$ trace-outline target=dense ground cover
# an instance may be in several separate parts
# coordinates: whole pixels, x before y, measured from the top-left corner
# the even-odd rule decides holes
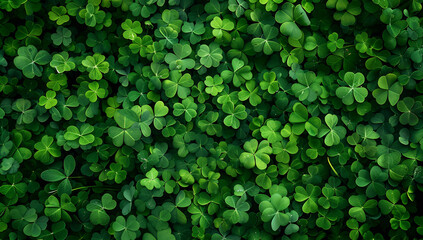
[[[423,235],[422,191],[423,187],[423,95],[423,55],[422,0],[211,0],[207,2],[187,0],[0,0],[0,239],[119,239],[125,240],[250,239],[420,239]]]

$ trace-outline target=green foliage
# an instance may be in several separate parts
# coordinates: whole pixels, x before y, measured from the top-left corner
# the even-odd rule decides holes
[[[330,239],[421,239],[423,235],[423,217],[420,205],[423,188],[423,104],[423,35],[422,0],[211,0],[203,1],[181,0],[0,0],[0,239],[29,239],[62,240],[69,239],[168,240],[191,239],[213,240]]]

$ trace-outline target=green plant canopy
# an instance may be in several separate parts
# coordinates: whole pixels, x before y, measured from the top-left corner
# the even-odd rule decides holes
[[[189,240],[250,240],[391,239],[406,240],[423,239],[423,50],[423,0],[54,0],[0,0],[0,239],[21,240]]]

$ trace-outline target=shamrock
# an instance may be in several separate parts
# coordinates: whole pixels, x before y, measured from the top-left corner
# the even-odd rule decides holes
[[[229,70],[224,70],[221,74],[222,78],[226,81],[228,80],[232,80],[234,85],[234,86],[239,87],[247,80],[251,80],[253,75],[252,75],[250,66],[245,66],[245,62],[237,58],[232,59],[232,65],[233,71]]]
[[[321,79],[317,78],[316,77],[315,73],[310,71],[298,71],[296,74],[298,82],[299,83],[294,83],[291,88],[295,95],[301,101],[307,101],[311,102],[315,101],[322,91],[320,84],[321,83]]]
[[[14,58],[14,63],[17,68],[21,70],[25,77],[30,78],[34,78],[35,76],[40,77],[42,76],[42,67],[37,65],[45,65],[49,63],[51,59],[50,54],[44,50],[38,51],[36,47],[32,45],[25,47],[20,47],[18,50],[18,56]]]
[[[269,200],[262,201],[259,206],[260,211],[262,212],[261,219],[265,222],[271,221],[271,227],[273,231],[277,231],[281,226],[285,226],[289,224],[290,220],[290,215],[284,212],[285,208],[286,210],[290,204],[290,201],[288,197],[286,197],[286,191],[281,193],[275,193],[271,194],[271,196]]]
[[[61,153],[60,149],[54,141],[53,137],[52,137],[45,135],[41,138],[41,141],[36,143],[34,146],[37,151],[35,152],[34,157],[36,159],[40,161],[45,164],[49,164],[53,161],[53,157],[60,157]]]
[[[82,61],[82,65],[86,67],[89,72],[89,75],[90,79],[94,80],[98,80],[102,79],[103,75],[102,74],[108,73],[109,69],[109,63],[105,60],[105,56],[104,56],[100,54],[96,53],[92,56],[88,56]]]
[[[90,213],[90,221],[95,225],[106,225],[109,223],[110,219],[109,215],[107,214],[106,210],[112,210],[116,207],[117,203],[109,193],[105,193],[101,198],[101,201],[97,199],[91,200],[89,204],[87,204],[86,208]]]
[[[300,4],[295,6],[291,3],[284,3],[281,9],[276,12],[275,19],[277,22],[282,24],[280,28],[281,33],[294,39],[300,39],[303,33],[297,24],[304,26],[310,25],[310,21],[306,13]]]
[[[184,114],[185,118],[186,121],[189,122],[197,115],[196,109],[197,111],[197,105],[194,101],[192,97],[189,97],[183,100],[182,99],[182,104],[180,103],[175,103],[173,107],[174,109],[173,113],[175,116],[179,116],[183,114]]]
[[[255,139],[251,139],[253,140],[248,141],[244,144],[244,148],[246,151],[241,154],[240,159],[241,162],[244,166],[245,167],[249,169],[255,167],[256,165],[258,169],[262,170],[266,169],[268,163],[269,165],[270,161],[270,157],[269,154],[272,153],[272,149],[267,141],[261,141],[260,143]]]
[[[199,22],[196,23],[184,22],[184,24],[181,29],[183,33],[189,33],[189,40],[191,44],[195,44],[201,41],[201,35],[203,35],[205,33],[206,29],[203,23]]]
[[[388,178],[388,174],[383,171],[377,166],[373,166],[370,171],[370,175],[368,171],[363,169],[358,172],[358,177],[356,180],[356,184],[360,187],[367,187],[366,191],[366,195],[370,198],[372,198],[378,195],[380,196],[385,194],[385,187],[384,183]]]
[[[105,98],[106,96],[106,91],[104,88],[100,88],[100,86],[98,82],[90,82],[88,86],[90,90],[88,90],[85,94],[86,97],[92,102],[96,102],[97,100],[97,98]]]
[[[112,126],[108,130],[109,136],[113,139],[113,143],[117,146],[122,146],[123,142],[124,143],[130,146],[135,144],[135,141],[139,140],[141,136],[141,133],[138,127],[135,123],[138,121],[138,117],[135,112],[129,109],[122,109],[116,111],[114,115],[114,119],[119,127]]]
[[[57,187],[57,192],[60,197],[63,194],[71,194],[72,190],[72,186],[70,181],[69,179],[70,175],[74,172],[76,165],[75,159],[71,156],[69,154],[66,158],[65,156],[63,167],[64,171],[63,172],[56,169],[48,169],[44,171],[41,173],[41,177],[44,181],[51,182],[57,182],[61,181],[59,185]]]
[[[336,96],[342,99],[342,102],[347,105],[349,105],[353,104],[355,98],[355,100],[360,103],[363,103],[368,94],[368,90],[364,87],[360,87],[364,82],[364,75],[361,73],[357,73],[347,72],[344,76],[344,80],[348,85],[348,87],[338,87],[336,90]]]
[[[194,59],[187,58],[192,52],[190,45],[186,44],[174,44],[173,47],[174,54],[172,53],[168,53],[165,58],[166,63],[168,63],[171,71],[176,69],[182,71],[186,69],[191,69],[194,67],[195,63]]]
[[[123,240],[135,240],[137,235],[137,233],[140,227],[139,223],[134,215],[130,215],[126,220],[122,215],[117,217],[115,222],[113,222],[112,227],[115,232],[116,232],[116,237]]]
[[[326,135],[324,142],[327,146],[330,146],[339,144],[341,140],[345,137],[346,133],[346,129],[345,128],[341,126],[337,126],[338,121],[338,117],[335,115],[331,114],[327,114],[325,117],[325,121],[328,127],[328,128],[325,127],[320,130],[318,134],[318,137],[322,137]]]
[[[248,4],[246,1],[242,0],[229,0],[228,9],[232,12],[234,12],[237,17],[241,17],[244,13],[246,8],[247,9],[248,8]]]
[[[190,87],[192,87],[194,83],[195,82],[191,79],[191,75],[189,73],[185,73],[183,76],[180,72],[180,71],[174,70],[170,72],[170,80],[165,80],[163,83],[163,88],[167,97],[173,97],[177,94],[181,99],[185,99],[189,95],[190,91]]]
[[[223,217],[229,221],[233,224],[241,223],[245,223],[248,221],[249,217],[247,213],[246,212],[250,209],[250,205],[246,202],[246,195],[244,195],[240,197],[234,196],[227,196],[225,199],[225,203],[229,206],[235,210],[227,210],[223,213]]]
[[[239,128],[240,124],[239,120],[243,120],[247,118],[247,113],[245,110],[245,106],[241,104],[240,104],[235,107],[233,103],[229,102],[228,104],[223,105],[223,111],[229,115],[224,118],[224,124],[229,127],[233,127],[235,129]]]
[[[37,115],[37,111],[34,109],[30,109],[31,107],[31,103],[30,101],[26,99],[20,98],[21,99],[17,99],[12,105],[12,109],[17,112],[19,112],[19,115],[17,119],[17,124],[21,124],[23,123],[27,124],[32,123]]]
[[[304,202],[303,206],[302,207],[302,211],[305,213],[313,213],[317,212],[318,208],[317,201],[318,197],[321,193],[321,189],[317,186],[313,186],[312,184],[307,184],[305,189],[303,186],[297,186],[295,189],[295,193],[294,197],[297,202]]]
[[[55,21],[57,25],[61,25],[69,21],[70,19],[69,15],[65,14],[67,13],[67,11],[66,7],[62,6],[56,7],[58,6],[53,6],[48,14],[50,20]]]
[[[75,205],[71,202],[71,198],[65,193],[61,195],[60,196],[60,202],[55,196],[51,196],[46,200],[45,205],[44,213],[49,217],[51,221],[56,222],[57,222],[62,219],[63,220],[69,222],[71,221],[71,218],[68,212],[73,212],[77,211]]]
[[[223,83],[223,79],[218,75],[213,76],[215,77],[207,76],[204,82],[207,87],[205,88],[206,93],[213,95],[211,96],[215,96],[222,92],[224,88]]]
[[[123,32],[123,36],[125,39],[134,40],[137,36],[137,35],[142,33],[143,30],[139,21],[136,21],[132,22],[132,20],[128,19],[126,19],[121,25],[122,29],[126,31]]]
[[[64,135],[64,138],[69,141],[74,141],[78,140],[79,145],[86,145],[90,144],[94,142],[95,138],[93,134],[90,134],[94,131],[94,127],[89,124],[86,123],[82,125],[79,128],[75,126],[69,126],[66,131]]]
[[[214,36],[219,39],[225,37],[223,38],[228,38],[229,34],[228,31],[230,31],[234,29],[234,24],[230,19],[224,18],[223,21],[220,17],[216,16],[217,17],[214,17],[210,24],[213,29],[213,36]]]
[[[381,105],[385,104],[386,101],[389,100],[390,105],[393,106],[399,101],[400,96],[403,91],[403,86],[398,82],[396,82],[397,78],[398,77],[394,74],[389,73],[385,76],[381,76],[378,81],[378,84],[379,88],[374,90],[372,94],[376,100],[377,103]]]
[[[50,63],[50,66],[54,68],[55,68],[58,73],[62,73],[66,71],[70,71],[74,69],[76,65],[75,64],[72,60],[72,58],[69,58],[69,53],[67,52],[60,52],[62,53],[54,54]]]
[[[264,27],[263,25],[263,36],[259,38],[253,38],[251,42],[256,52],[262,52],[262,51],[267,55],[271,55],[273,52],[282,50],[281,49],[281,47],[280,43],[276,42],[275,39],[278,34],[278,32],[277,28],[269,25],[265,25]]]
[[[159,188],[162,186],[161,181],[157,178],[158,174],[158,171],[154,168],[152,168],[149,172],[145,173],[147,178],[142,179],[140,182],[141,185],[146,187],[147,189],[151,190],[154,188]]]
[[[39,104],[40,106],[44,106],[46,109],[50,109],[56,105],[58,101],[55,99],[56,95],[56,92],[50,90],[46,92],[46,96],[41,96],[39,100]]]
[[[220,62],[223,58],[222,52],[223,54],[223,52],[216,43],[211,43],[209,46],[204,44],[200,46],[200,47],[197,53],[200,58],[200,63],[204,65],[207,68],[214,67],[218,67]]]
[[[421,102],[419,101],[415,101],[413,98],[409,97],[405,97],[404,99],[399,101],[397,105],[398,110],[402,113],[399,118],[400,123],[404,125],[409,124],[407,125],[414,126],[420,121],[417,115],[423,111],[423,106]]]
[[[71,36],[72,32],[68,29],[60,26],[60,27],[57,28],[57,32],[51,35],[51,38],[54,44],[58,46],[62,44],[65,46],[69,46],[72,41]]]

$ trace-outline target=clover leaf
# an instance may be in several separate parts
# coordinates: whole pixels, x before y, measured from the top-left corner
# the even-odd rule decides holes
[[[97,53],[92,56],[88,56],[82,61],[82,65],[86,67],[89,72],[89,75],[90,79],[94,80],[98,80],[102,79],[103,75],[102,74],[108,73],[109,69],[109,63],[105,60],[105,56]]]
[[[379,88],[374,90],[372,94],[375,98],[378,104],[383,105],[388,99],[391,106],[394,106],[399,100],[400,96],[403,91],[403,86],[398,83],[400,82],[396,82],[397,78],[398,77],[394,74],[388,74],[385,76],[383,76],[379,78],[378,83]]]
[[[14,63],[17,68],[21,70],[25,77],[30,78],[34,78],[35,76],[40,77],[42,76],[42,67],[38,65],[45,65],[51,62],[51,56],[48,52],[44,50],[38,51],[36,47],[32,45],[25,47],[20,47],[18,50],[18,56],[14,58]]]
[[[404,125],[409,124],[407,125],[414,126],[420,121],[417,115],[423,111],[423,107],[421,102],[419,101],[415,101],[413,98],[409,97],[405,97],[404,99],[399,101],[397,105],[398,110],[402,113],[399,118],[400,123]]]
[[[297,202],[305,202],[302,206],[302,211],[305,213],[313,213],[317,212],[318,208],[317,201],[318,196],[321,194],[321,190],[319,186],[314,186],[311,184],[307,184],[305,189],[303,186],[297,186],[295,189],[295,193],[294,197]]]
[[[223,52],[216,43],[213,43],[209,46],[204,44],[200,46],[200,47],[197,53],[200,58],[200,63],[204,65],[207,68],[214,67],[218,67],[220,62],[223,58],[222,52],[223,54]]]
[[[266,169],[268,163],[269,165],[270,161],[270,157],[269,154],[272,153],[272,149],[267,141],[261,141],[260,143],[255,139],[251,139],[253,140],[248,141],[244,144],[244,148],[246,152],[243,152],[240,157],[240,160],[244,167],[248,168],[252,168],[256,166],[258,169],[262,170]]]
[[[142,33],[143,30],[139,21],[136,21],[132,22],[132,20],[128,19],[126,19],[121,25],[122,29],[126,31],[123,32],[123,36],[125,39],[134,40],[137,36],[137,35]]]
[[[183,71],[187,69],[191,69],[194,68],[195,62],[193,59],[187,58],[192,52],[192,48],[187,44],[175,44],[174,43],[173,48],[174,53],[168,53],[165,57],[165,62],[169,64],[170,70],[178,70]]]
[[[51,182],[57,182],[61,181],[59,185],[57,187],[57,192],[60,197],[63,194],[71,194],[72,188],[72,187],[71,183],[69,179],[70,175],[74,172],[76,165],[75,159],[71,156],[69,154],[66,158],[65,156],[63,167],[64,171],[60,171],[56,169],[48,169],[44,171],[41,173],[41,177],[44,181]]]
[[[310,25],[310,21],[306,13],[300,4],[295,6],[291,3],[284,3],[281,9],[276,12],[275,19],[277,22],[282,24],[280,28],[281,33],[294,39],[300,39],[303,33],[297,24],[304,26]]]
[[[350,105],[354,103],[354,98],[357,102],[361,103],[364,102],[368,94],[368,90],[364,87],[360,87],[364,82],[364,75],[361,73],[357,73],[347,72],[344,76],[344,80],[348,85],[350,87],[340,87],[336,89],[336,96],[342,99],[342,102],[347,105]]]
[[[117,206],[117,202],[113,199],[112,195],[108,193],[106,193],[101,197],[101,201],[97,199],[91,200],[89,204],[87,204],[86,208],[90,213],[90,221],[95,225],[103,225],[103,226],[108,224],[110,220],[110,218],[106,211],[107,210],[112,210]]]
[[[62,219],[63,220],[69,222],[71,221],[71,218],[68,212],[73,212],[77,211],[75,205],[71,202],[71,198],[65,193],[60,196],[60,202],[55,196],[51,196],[46,200],[45,205],[44,213],[49,217],[51,221],[56,222],[57,222]]]
[[[236,129],[240,127],[240,120],[243,120],[247,118],[247,112],[244,110],[246,109],[244,105],[240,104],[236,106],[231,102],[228,103],[223,106],[223,111],[228,114],[223,120],[225,125],[232,128]]]
[[[112,126],[108,130],[108,134],[113,140],[114,145],[121,146],[125,143],[126,145],[133,146],[137,140],[139,140],[141,136],[141,133],[136,123],[138,121],[138,117],[135,112],[129,109],[121,109],[116,111],[114,115],[114,119],[119,127]]]
[[[137,233],[140,226],[140,225],[135,216],[134,215],[130,215],[126,220],[123,216],[118,216],[115,221],[112,225],[113,229],[116,233],[116,237],[123,240],[132,240],[136,239]]]
[[[246,201],[245,197],[229,196],[225,198],[225,203],[229,206],[235,210],[227,210],[223,213],[223,217],[233,224],[241,223],[245,223],[248,222],[249,218],[248,214],[246,213],[250,208],[250,206]]]

